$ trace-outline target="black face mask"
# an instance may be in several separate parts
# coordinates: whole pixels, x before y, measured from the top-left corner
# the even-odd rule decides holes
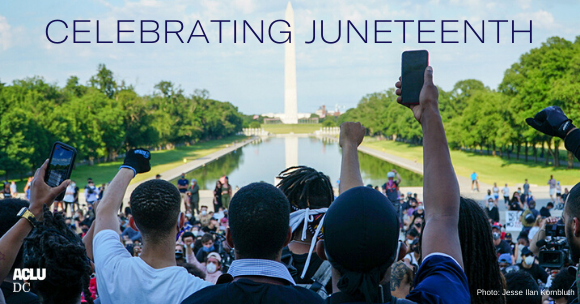
[[[175,258],[178,259],[182,259],[183,257],[183,253],[179,251],[175,251]]]
[[[89,232],[87,231],[90,229],[87,228],[83,228],[81,229],[83,233]]]
[[[415,227],[420,228],[421,228],[422,224],[420,223],[415,223]]]

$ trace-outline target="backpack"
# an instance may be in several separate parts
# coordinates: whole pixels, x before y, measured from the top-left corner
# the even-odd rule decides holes
[[[316,293],[324,300],[329,296],[325,288],[326,284],[331,280],[332,274],[332,269],[331,265],[329,261],[325,260],[319,267],[315,274],[314,274],[312,278],[313,282],[312,284],[298,284],[296,285],[313,291]]]
[[[331,279],[332,275],[332,268],[330,262],[324,260],[315,273],[312,278],[313,282],[312,284],[296,284],[296,285],[313,291],[316,293],[324,300],[329,296],[325,288],[325,287]],[[283,264],[286,266],[292,277],[299,275],[297,269],[293,265],[293,259],[292,254],[286,246],[283,250],[281,259]]]

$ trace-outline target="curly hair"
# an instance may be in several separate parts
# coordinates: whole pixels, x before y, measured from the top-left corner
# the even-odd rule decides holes
[[[44,303],[77,303],[82,291],[88,303],[93,303],[89,289],[90,278],[92,273],[90,261],[87,256],[85,247],[80,237],[67,227],[62,215],[58,213],[53,215],[45,205],[44,210],[44,221],[38,224],[29,236],[24,240],[24,251],[23,255],[24,267],[29,268],[46,268],[46,279],[41,281],[32,281],[31,288],[42,296]]]
[[[281,191],[272,185],[265,183],[252,183],[240,189],[232,198],[229,210],[229,221],[231,236],[235,247],[236,257],[263,259],[274,259],[281,251],[284,246],[289,228],[289,204],[287,199]]]
[[[461,197],[458,229],[465,274],[467,275],[471,297],[471,304],[490,303],[505,304],[506,300],[502,293],[505,288],[505,281],[500,271],[498,260],[496,254],[496,250],[493,244],[492,232],[486,213],[474,200]],[[497,296],[483,296],[477,294],[477,290],[482,290],[497,291]]]
[[[181,198],[178,189],[172,184],[163,180],[150,180],[139,185],[132,193],[130,198],[132,215],[139,230],[148,237],[158,238],[162,238],[169,235],[170,231],[176,227],[179,213],[180,213],[180,206]]]

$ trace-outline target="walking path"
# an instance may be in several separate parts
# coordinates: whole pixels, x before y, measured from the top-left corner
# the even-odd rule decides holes
[[[164,172],[160,172],[164,180],[172,180],[178,177],[183,173],[191,171],[217,159],[242,147],[258,139],[257,137],[252,137],[240,143],[233,143],[232,145],[203,157],[199,158]],[[200,190],[200,205],[206,205],[209,207],[210,211],[213,210],[213,191],[209,190]],[[139,182],[133,183],[129,185],[125,194],[123,202],[126,204],[129,201],[132,191],[143,182],[156,178],[154,176]]]
[[[368,146],[361,145],[358,150],[362,152],[396,165],[416,173],[423,175],[423,164],[368,147]],[[462,176],[456,174],[460,188],[460,192],[462,196],[474,199],[479,202],[483,202],[488,190],[493,188],[493,186],[479,181],[479,192],[473,192],[471,189],[471,178]],[[551,201],[549,194],[549,186],[545,185],[537,185],[531,184],[530,188],[537,204],[536,210],[539,209]],[[419,198],[423,197],[423,187],[401,187],[401,192],[405,194],[408,192],[417,193]],[[500,211],[507,211],[501,191],[505,185],[499,178],[497,183],[500,190],[500,195],[498,207]],[[508,185],[510,192],[510,198],[517,188],[523,186],[523,182],[520,184],[512,185]],[[552,215],[557,216],[561,216],[561,211],[552,210]],[[326,138],[334,141],[338,141],[337,137],[327,135]],[[571,189],[574,185],[562,186],[562,193],[565,188]],[[503,223],[504,212],[500,212]]]
[[[164,180],[171,180],[179,177],[182,173],[191,171],[217,159],[242,147],[258,139],[258,137],[252,137],[242,142],[235,143],[225,148],[205,156],[194,160],[164,172],[159,172],[162,176]],[[208,207],[209,211],[213,211],[213,190],[200,190],[200,206],[204,205]],[[132,183],[129,185],[125,193],[123,201],[123,206],[127,206],[130,199],[130,196],[134,189],[142,183],[155,178],[155,175],[149,178],[138,182]],[[80,205],[86,204],[84,195],[82,194],[78,196]],[[183,205],[182,207],[183,211],[185,211]]]

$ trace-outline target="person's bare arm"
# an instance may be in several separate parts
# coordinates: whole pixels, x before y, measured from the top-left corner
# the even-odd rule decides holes
[[[365,128],[360,123],[346,122],[340,126],[340,136],[339,143],[342,149],[342,156],[339,192],[342,193],[354,187],[363,186],[363,183],[361,175],[358,154],[358,146],[361,144],[365,134]]]
[[[93,241],[95,226],[95,222],[97,221],[94,221],[91,225],[91,226],[85,235],[82,240],[85,246],[87,256],[90,260],[94,261],[93,256]]]
[[[438,90],[433,81],[433,71],[431,67],[427,67],[424,74],[424,84],[420,94],[420,104],[411,106],[415,117],[421,125],[423,131],[424,185],[425,226],[422,239],[422,253],[423,257],[436,252],[447,254],[452,257],[463,267],[461,248],[459,240],[458,229],[460,197],[459,185],[451,162],[449,150],[443,125],[438,106]],[[396,94],[401,95],[401,84],[399,80],[396,85]],[[401,102],[400,95],[396,101]]]
[[[100,231],[110,229],[120,234],[119,223],[117,213],[120,207],[127,188],[130,182],[133,178],[135,174],[131,169],[121,168],[112,181],[104,196],[96,213],[96,218],[93,224],[94,228],[94,235],[97,235]]]
[[[33,229],[32,225],[24,218],[18,220],[16,224],[6,233],[0,239],[0,282],[4,280],[7,275],[10,271],[24,240]],[[37,221],[42,222],[44,211],[43,206],[46,204],[49,208],[57,196],[70,184],[70,180],[66,180],[57,187],[53,188],[47,185],[44,181],[45,172],[48,165],[48,159],[44,163],[36,172],[30,188],[30,203],[29,210],[35,217]]]
[[[143,149],[132,149],[126,153],[124,163],[120,168],[114,179],[110,183],[98,207],[95,211],[96,214],[94,235],[96,236],[100,231],[108,229],[112,230],[120,234],[119,224],[117,214],[120,207],[127,188],[130,182],[136,174],[147,172],[151,169],[150,164],[150,151]]]
[[[397,183],[397,185],[401,185],[400,184],[402,180],[400,175],[394,168],[393,171],[396,175]]]

